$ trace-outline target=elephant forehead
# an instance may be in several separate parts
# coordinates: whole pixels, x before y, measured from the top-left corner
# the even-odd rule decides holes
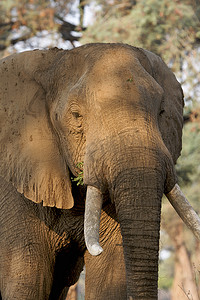
[[[90,75],[95,81],[95,77],[97,80],[103,78],[109,79],[112,81],[116,80],[116,78],[122,77],[127,75],[131,75],[131,72],[135,71],[134,70],[134,66],[138,65],[138,61],[135,57],[132,52],[125,50],[126,51],[112,50],[108,50],[110,51],[106,51],[98,60],[97,59],[90,70]]]
[[[145,69],[136,56],[133,51],[125,50],[126,51],[118,50],[109,51],[105,54],[97,61],[95,63],[91,69],[88,76],[88,82],[89,90],[93,92],[99,101],[105,102],[107,100],[119,98],[132,100],[136,101],[140,98],[148,98],[160,103],[163,94],[163,90],[159,84],[155,80]]]
[[[101,96],[101,99],[108,98],[112,97],[114,95],[118,95],[122,93],[130,93],[133,89],[137,92],[137,86],[135,81],[134,66],[133,68],[134,63],[130,56],[124,55],[122,54],[117,60],[116,53],[111,52],[103,56],[100,60],[95,63],[89,73],[88,80],[88,85],[90,90]]]

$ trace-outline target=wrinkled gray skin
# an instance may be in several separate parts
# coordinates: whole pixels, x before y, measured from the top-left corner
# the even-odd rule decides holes
[[[32,202],[18,193],[12,185],[7,183],[1,177],[0,186],[1,191],[0,214],[0,243],[1,247],[0,256],[0,280],[1,294],[3,299],[58,299],[64,287],[74,284],[78,279],[83,267],[83,256],[85,249],[83,234],[83,206],[80,210],[78,206],[70,211],[47,207]]]
[[[175,77],[159,57],[147,51],[126,45],[116,44],[90,44],[68,51],[59,50],[35,51],[14,55],[1,61],[1,100],[0,119],[1,124],[0,221],[0,285],[1,295],[4,300],[23,299],[35,300],[58,299],[64,287],[76,282],[83,267],[85,254],[86,274],[86,299],[123,299],[144,300],[157,299],[158,258],[161,202],[162,195],[171,191],[176,183],[174,165],[181,151],[183,97],[181,88]],[[100,230],[100,244],[104,250],[100,256],[92,257],[86,250],[83,232],[86,186],[96,187],[102,194],[103,199]],[[78,175],[77,163],[84,161],[84,187],[71,182],[71,177]]]

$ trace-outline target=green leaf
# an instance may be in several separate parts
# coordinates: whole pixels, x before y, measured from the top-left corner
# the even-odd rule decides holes
[[[82,162],[78,162],[76,165],[76,166],[79,170],[77,177],[73,178],[73,177],[71,178],[73,182],[76,182],[77,186],[82,185],[84,185],[83,178],[83,167],[84,163]]]

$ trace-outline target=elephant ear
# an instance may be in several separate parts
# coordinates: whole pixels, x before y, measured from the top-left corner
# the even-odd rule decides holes
[[[64,55],[64,51],[54,50],[43,51],[37,50],[13,55],[0,61],[0,71],[1,75],[0,88],[0,139],[1,143],[0,156],[0,162],[1,166],[0,173],[7,181],[11,181],[18,191],[33,201],[38,203],[43,201],[43,206],[54,206],[58,208],[70,208],[74,205],[71,189],[71,185],[68,168],[63,158],[50,121],[46,103],[46,95],[44,90],[40,84],[34,80],[34,75],[39,69],[44,71],[47,69]]]
[[[182,138],[183,116],[183,106],[184,108],[183,92],[180,84],[171,70],[167,66],[160,57],[146,50],[143,50],[149,61],[151,65],[152,75],[159,85],[163,88],[164,92],[163,102],[162,100],[161,109],[158,118],[158,123],[160,131],[162,135],[163,140],[165,144],[172,156],[172,157],[175,164],[181,152],[182,146]]]

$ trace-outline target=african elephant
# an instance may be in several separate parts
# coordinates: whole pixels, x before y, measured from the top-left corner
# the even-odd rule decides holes
[[[0,61],[1,72],[0,93],[0,131],[1,141],[0,164],[0,244],[1,248],[0,261],[0,287],[2,299],[38,300],[51,299],[60,299],[63,289],[67,290],[69,286],[76,282],[85,263],[86,266],[86,299],[123,299],[144,300],[157,299],[158,260],[161,200],[164,193],[188,226],[192,228],[196,236],[200,237],[200,220],[183,195],[178,185],[174,165],[180,154],[183,119],[183,95],[181,87],[173,74],[159,57],[149,51],[122,44],[88,44],[69,51],[56,49],[31,51],[13,55]],[[71,179],[78,176],[83,163],[83,176],[84,186]]]

